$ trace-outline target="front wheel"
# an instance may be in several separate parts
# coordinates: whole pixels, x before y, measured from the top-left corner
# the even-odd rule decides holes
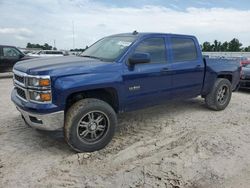
[[[92,152],[104,148],[112,139],[115,132],[115,128],[117,124],[117,120],[115,112],[111,106],[105,102],[97,99],[93,99],[89,98],[90,99],[84,99],[77,102],[71,106],[66,115],[64,130],[65,138],[67,143],[75,150],[79,152]]]
[[[227,107],[231,99],[232,92],[232,88],[231,84],[229,80],[222,78],[220,78],[216,80],[214,85],[210,93],[206,96],[205,97],[205,101],[208,108],[218,111],[223,110]]]

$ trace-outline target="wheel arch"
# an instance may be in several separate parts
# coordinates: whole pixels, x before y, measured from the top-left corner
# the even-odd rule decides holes
[[[231,84],[232,84],[233,79],[232,81],[233,77],[232,74],[224,73],[220,74],[217,76],[217,80],[219,78],[223,78],[229,80]]]
[[[106,102],[113,108],[116,113],[120,112],[119,111],[119,99],[118,92],[115,88],[111,87],[107,87],[105,88],[101,88],[85,90],[72,93],[66,98],[66,102],[65,113],[71,106],[71,105],[78,101],[82,99],[89,98],[94,98],[105,101]]]

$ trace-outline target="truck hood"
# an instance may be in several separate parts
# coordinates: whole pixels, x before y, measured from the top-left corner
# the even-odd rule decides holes
[[[27,73],[27,74],[36,75],[43,75],[58,76],[63,75],[63,76],[76,74],[89,73],[106,72],[110,72],[117,71],[120,66],[120,64],[119,63],[111,62],[104,62],[97,59],[88,58],[84,57],[69,56],[63,57],[54,57],[42,58],[38,58],[22,61],[19,62],[15,64],[14,69],[15,70]]]

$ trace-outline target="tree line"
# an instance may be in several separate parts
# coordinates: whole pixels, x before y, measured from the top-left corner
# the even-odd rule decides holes
[[[50,45],[46,43],[44,45],[38,44],[33,44],[29,42],[28,44],[27,42],[26,48],[35,48],[45,50],[58,50],[54,47],[53,47]],[[87,45],[85,48],[80,48],[70,49],[70,51],[74,51],[81,52],[85,51],[88,47]]]
[[[70,49],[70,51],[81,52],[85,51],[88,47],[87,45],[85,48],[80,48]]]
[[[43,45],[37,44],[27,43],[26,48],[36,48],[44,50],[58,50],[54,47],[53,47],[50,45],[46,43]]]
[[[242,47],[242,43],[237,39],[235,38],[228,42],[227,41],[223,42],[223,43],[217,40],[216,40],[212,43],[206,41],[201,45],[202,49],[202,51],[209,52],[239,52],[241,51],[246,52],[250,52],[250,46],[246,47]]]
[[[223,42],[223,43],[217,40],[213,40],[215,41],[212,43],[206,41],[201,45],[202,51],[209,52],[237,52],[241,51],[246,52],[250,52],[250,46],[246,47],[242,47],[242,43],[237,39],[235,38],[228,42],[227,41]],[[56,50],[55,46],[54,48],[50,45],[46,43],[44,45],[28,43],[27,44],[26,48],[38,48],[44,50]],[[77,51],[82,52],[88,48],[88,46],[85,47],[87,48],[71,49],[69,50],[71,51]]]

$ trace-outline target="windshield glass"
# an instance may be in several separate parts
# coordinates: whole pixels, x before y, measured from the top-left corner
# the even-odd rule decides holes
[[[102,39],[95,43],[87,49],[80,55],[82,56],[100,59],[104,61],[113,61],[121,55],[130,45],[135,39],[135,36],[114,36],[110,37],[107,37]]]

